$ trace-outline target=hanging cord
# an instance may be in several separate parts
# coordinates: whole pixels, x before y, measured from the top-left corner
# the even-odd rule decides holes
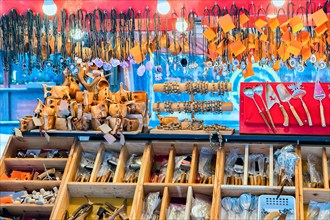
[[[14,9],[13,8],[10,12],[10,18],[11,18],[9,22],[10,26],[10,36],[11,54],[10,52],[11,61],[12,61],[16,64],[18,64],[18,47],[19,43],[18,34],[18,14],[16,10]]]
[[[49,45],[49,30],[50,26],[49,25],[49,17],[46,15],[44,15],[44,29],[45,33],[46,45],[46,59],[48,62],[50,54]]]
[[[66,28],[67,18],[67,14],[65,10],[63,8],[61,11],[61,41],[62,39],[61,52],[62,56],[65,60],[67,58],[66,43]]]
[[[28,37],[28,57],[29,65],[28,63],[29,74],[33,73],[32,72],[33,66],[33,58],[32,60],[33,52],[33,28],[34,18],[33,11],[29,9],[26,14],[27,23]]]
[[[119,34],[120,40],[120,52],[121,52],[120,56],[121,60],[124,60],[125,58],[125,30],[126,18],[126,14],[123,12],[122,11],[119,15],[119,26],[120,30]]]
[[[142,29],[141,31],[142,27],[142,16],[140,11],[139,10],[137,14],[138,24],[138,30],[139,42],[141,57],[142,55],[142,60],[144,60],[144,57],[142,49]]]
[[[76,26],[77,22],[76,19],[76,15],[74,14],[70,14],[69,19],[69,31],[70,29],[69,33],[71,44],[71,54],[72,62],[74,62],[74,59],[76,55],[75,53],[75,49],[76,41],[74,37],[75,37],[76,31]]]
[[[287,6],[287,13],[288,19],[292,18],[294,15],[294,10],[295,12],[294,7],[294,3],[291,1],[290,1]]]
[[[188,15],[188,22],[191,27],[194,27],[190,30],[189,31],[189,39],[188,37],[189,44],[189,56],[191,56],[192,57],[193,65],[190,64],[190,69],[195,68],[195,64],[196,60],[195,61],[196,45],[196,35],[195,18],[197,17],[196,13],[191,10]]]
[[[54,49],[53,53],[54,55],[58,53],[58,44],[57,40],[58,32],[58,17],[56,14],[53,18],[53,29],[54,45]]]
[[[203,40],[203,63],[206,59],[205,55],[208,54],[208,43],[206,39],[204,37]],[[204,11],[203,16],[205,20],[205,16],[209,17],[208,18],[208,22],[207,26],[210,27],[210,10],[207,8],[205,8]]]
[[[43,24],[42,25],[42,20],[40,14],[37,14],[35,20],[36,18],[36,29],[37,47],[37,55],[36,53],[37,60],[37,64],[36,68],[40,71],[42,71],[42,64],[41,66],[42,58],[42,46],[41,31]]]
[[[161,24],[160,15],[156,12],[154,15],[154,29],[156,45],[155,51],[156,55],[155,61],[156,59],[156,66],[161,65],[160,54],[160,50],[161,50],[159,42],[159,29]]]
[[[150,10],[148,6],[147,6],[143,13],[143,15],[142,15],[145,20],[146,28],[146,39],[147,45],[146,50],[147,50],[146,54],[148,54],[150,50],[150,28],[149,30],[150,26]],[[151,58],[151,54],[149,54],[149,59]]]
[[[234,22],[235,27],[232,31],[232,36],[233,34],[234,38],[236,38],[237,30],[238,27],[239,29],[238,22],[238,15],[239,11],[235,3],[233,2],[230,8],[230,15],[232,18]]]
[[[102,43],[103,31],[104,22],[103,21],[103,15],[100,9],[95,9],[94,12],[94,28],[96,35],[96,43],[95,47],[96,51],[96,57],[101,58],[101,51],[98,49],[101,48]],[[98,17],[99,22],[99,30],[97,30],[96,21]],[[98,16],[97,15],[98,13]]]
[[[9,40],[10,36],[9,32],[10,27],[9,22],[9,16],[4,14],[2,17],[2,27],[4,38],[4,53],[2,57],[4,66],[4,70],[6,71],[10,71],[10,45]]]
[[[217,4],[219,3],[215,3],[213,7],[212,8],[212,15],[215,17],[217,17],[216,23],[217,25],[217,30],[219,41],[217,42],[221,42],[221,30],[218,20],[220,18],[221,14],[221,7]]]
[[[110,12],[111,28],[112,44],[112,48],[115,48],[116,46],[116,33],[117,25],[116,21],[117,17],[117,13],[115,9],[113,7]],[[116,58],[116,53],[114,53],[114,58]]]
[[[135,32],[135,14],[134,10],[130,7],[127,12],[128,26],[129,35],[130,39],[130,48],[133,48],[134,47],[135,35],[134,30]]]

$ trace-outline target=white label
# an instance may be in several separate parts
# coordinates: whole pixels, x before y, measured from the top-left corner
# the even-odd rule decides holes
[[[61,110],[61,114],[66,116],[70,114],[70,111],[67,109],[63,109],[65,110]]]
[[[20,130],[17,128],[15,128],[15,136],[17,137],[21,137],[22,139],[23,136],[21,130]]]
[[[116,140],[116,138],[112,135],[108,133],[104,135],[105,140],[110,144],[114,143]]]
[[[123,134],[124,133],[120,133],[120,144],[123,145],[125,144],[125,138]]]
[[[45,131],[44,136],[46,138],[47,142],[50,142],[50,137]]]
[[[105,133],[105,134],[110,132],[111,130],[111,128],[106,124],[101,124],[103,125],[99,126],[100,130],[104,133]]]
[[[91,78],[94,79],[94,77],[92,73],[88,72],[86,75]]]
[[[92,115],[88,113],[85,113],[84,115],[87,120],[92,120]]]
[[[35,117],[32,118],[32,119],[35,126],[42,126],[42,124],[39,118]]]
[[[69,106],[68,107],[68,103],[67,100],[61,100],[59,108],[60,111],[67,110]]]

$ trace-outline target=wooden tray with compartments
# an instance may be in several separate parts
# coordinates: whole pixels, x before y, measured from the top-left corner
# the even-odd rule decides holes
[[[59,184],[60,186],[59,194],[54,205],[41,210],[46,210],[51,219],[61,219],[67,209],[70,215],[81,205],[87,202],[84,196],[86,196],[93,202],[103,203],[107,201],[118,208],[127,198],[127,215],[131,219],[141,219],[143,210],[143,201],[146,195],[151,192],[160,192],[161,201],[160,210],[160,219],[166,219],[166,211],[173,198],[181,198],[186,206],[185,219],[189,219],[192,199],[195,194],[202,194],[208,196],[212,201],[210,213],[210,219],[224,219],[224,211],[221,205],[221,199],[226,196],[237,197],[242,193],[249,192],[254,195],[271,194],[277,195],[282,187],[277,186],[274,174],[274,164],[273,156],[275,151],[287,144],[281,143],[266,144],[262,143],[226,143],[220,150],[215,153],[216,163],[213,184],[203,184],[198,181],[199,160],[202,148],[210,146],[208,142],[188,141],[154,141],[129,141],[123,146],[116,142],[111,145],[104,141],[74,142],[65,170],[65,176]],[[330,200],[329,177],[327,164],[330,157],[330,146],[303,146],[296,146],[296,151],[300,158],[295,168],[294,186],[284,187],[283,194],[295,196],[296,200],[296,213],[297,219],[305,219],[309,200],[320,202]],[[322,166],[324,182],[323,188],[309,188],[303,187],[302,174],[302,163],[310,152],[322,159]],[[250,185],[248,168],[249,160],[248,154],[255,154],[259,153],[269,156],[269,179],[266,186]],[[238,154],[244,156],[244,171],[242,175],[242,185],[227,185],[227,174],[225,170],[225,162],[231,149],[237,149]],[[103,155],[110,150],[119,153],[118,161],[112,182],[96,182],[97,176],[102,160]],[[190,174],[184,183],[173,182],[173,176],[176,156],[191,154]],[[95,153],[95,162],[88,182],[74,182],[83,152]],[[128,183],[122,181],[126,171],[125,167],[128,160],[132,154],[142,155],[142,162],[137,181]],[[164,182],[153,182],[151,177],[155,156],[161,155],[167,158],[167,167]],[[1,172],[3,172],[5,165],[16,159],[9,159],[13,154],[13,149],[9,146],[17,144],[16,138],[11,138],[1,161]],[[38,210],[36,205],[24,205],[6,205],[21,209]],[[22,183],[18,183],[16,188],[5,188],[0,184],[1,191],[8,190],[19,190]],[[94,219],[99,206],[93,207],[93,213],[86,219]],[[32,141],[31,146],[43,147],[44,142],[36,145]],[[52,137],[50,141],[55,141],[58,137]],[[34,187],[47,187],[41,184]],[[35,138],[40,141],[45,138]],[[66,144],[61,140],[62,145]]]
[[[58,181],[56,180],[0,180],[0,192],[6,191],[15,192],[23,190],[27,190],[30,194],[34,190],[39,190],[43,188],[46,190],[50,190],[55,186],[61,189],[64,184],[68,171],[69,171],[74,148],[72,146],[74,142],[74,138],[68,137],[52,137],[48,143],[45,138],[35,137],[26,137],[22,139],[13,136],[9,138],[7,145],[4,150],[0,165],[0,175],[6,173],[7,175],[13,170],[25,171],[44,170],[44,166],[48,168],[55,168],[63,171],[62,179]],[[55,204],[47,204],[43,205],[31,204],[0,204],[1,209],[7,209],[12,215],[32,214],[35,216],[50,216],[50,215]],[[18,150],[43,150],[41,149],[66,150],[69,152],[68,158],[16,158],[16,154]]]

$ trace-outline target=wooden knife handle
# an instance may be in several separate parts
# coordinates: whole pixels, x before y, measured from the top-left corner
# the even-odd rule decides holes
[[[285,127],[289,126],[289,118],[287,113],[283,106],[284,105],[280,105],[280,109],[283,115],[284,119],[284,120],[283,126],[287,126]]]
[[[290,108],[291,111],[299,124],[299,126],[303,126],[303,123],[301,119],[297,113],[294,107],[294,106],[291,105]]]
[[[322,127],[326,127],[325,117],[324,114],[324,110],[322,102],[320,100],[320,113],[322,125]]]
[[[261,110],[259,113],[263,119],[268,128],[271,130],[270,126],[263,112]]]
[[[309,126],[313,126],[313,122],[312,121],[311,116],[307,107],[304,101],[302,101],[302,104],[304,108],[305,112],[307,116]]]
[[[271,115],[268,109],[267,111],[266,111],[269,118],[272,126],[276,134],[276,129]]]

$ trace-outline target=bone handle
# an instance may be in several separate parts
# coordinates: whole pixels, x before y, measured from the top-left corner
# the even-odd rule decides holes
[[[288,126],[289,124],[289,118],[287,113],[283,106],[284,105],[280,105],[280,109],[283,115],[284,119],[283,127],[284,126]]]
[[[308,119],[308,122],[309,126],[313,126],[313,122],[312,121],[311,116],[307,107],[307,106],[303,100],[301,98],[302,104],[303,106]]]
[[[322,125],[322,127],[326,127],[326,125],[324,113],[324,108],[322,103],[320,99],[320,113]]]
[[[296,119],[300,126],[303,126],[303,123],[296,111],[294,107],[293,107],[291,104],[290,109]]]

